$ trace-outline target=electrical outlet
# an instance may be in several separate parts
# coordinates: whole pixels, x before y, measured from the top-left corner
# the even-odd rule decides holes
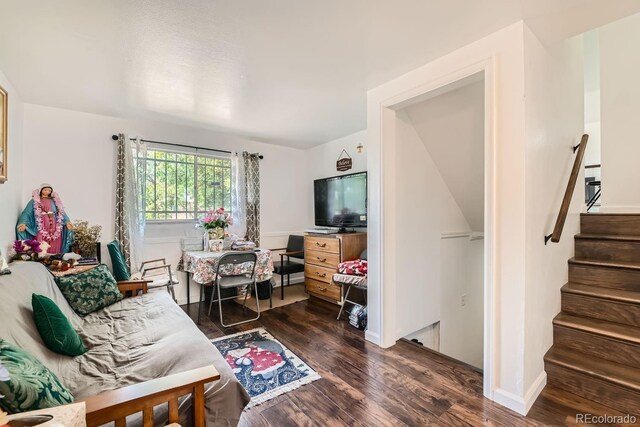
[[[465,294],[464,293],[461,297],[461,306],[465,306],[466,304],[467,295]]]

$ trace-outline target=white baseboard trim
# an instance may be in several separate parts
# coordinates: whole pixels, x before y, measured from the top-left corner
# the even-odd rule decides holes
[[[369,330],[368,330],[366,331],[365,332],[365,339],[368,341],[380,346],[380,338],[379,334],[373,332]]]
[[[291,282],[291,285],[297,284],[304,283],[304,277],[301,277],[297,278],[292,278],[290,284]],[[274,288],[280,288],[280,281],[276,279],[275,282],[276,282]],[[286,279],[285,281],[285,289],[286,287]]]
[[[493,400],[497,403],[510,409],[522,415],[526,415],[546,385],[547,379],[547,375],[545,371],[542,371],[526,392],[524,398],[502,389],[498,389],[494,390]]]
[[[193,281],[192,283],[191,296],[190,300],[191,304],[196,303],[199,296],[199,291],[200,293],[199,287],[193,285]],[[291,283],[292,285],[304,283],[304,277],[297,278],[292,278]],[[182,297],[177,297],[178,305],[183,305],[187,304],[187,300],[186,296]],[[280,289],[280,283],[277,279],[275,284],[274,289]],[[286,282],[285,284],[285,291],[286,289]]]
[[[600,210],[601,213],[640,213],[640,206],[628,205],[601,205]]]

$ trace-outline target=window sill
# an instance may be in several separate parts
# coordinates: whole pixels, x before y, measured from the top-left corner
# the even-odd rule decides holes
[[[184,224],[198,224],[199,220],[188,219],[184,219],[182,220],[146,220],[145,222],[146,224],[161,225]]]

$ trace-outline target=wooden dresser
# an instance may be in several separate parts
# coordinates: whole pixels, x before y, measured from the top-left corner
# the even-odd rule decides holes
[[[341,305],[342,297],[342,286],[332,283],[332,277],[340,262],[359,258],[360,253],[367,247],[367,233],[358,233],[332,234],[318,234],[306,233],[304,245],[305,255],[305,284],[307,292],[311,295]]]

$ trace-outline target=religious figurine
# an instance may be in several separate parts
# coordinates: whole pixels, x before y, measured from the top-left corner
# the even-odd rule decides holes
[[[18,220],[16,230],[16,235],[18,240],[36,239],[49,245],[47,252],[50,254],[61,253],[66,253],[70,251],[74,238],[72,229],[73,225],[64,210],[64,207],[58,194],[54,192],[52,186],[48,184],[42,184],[39,189],[35,189],[32,194],[32,198],[23,211]]]

